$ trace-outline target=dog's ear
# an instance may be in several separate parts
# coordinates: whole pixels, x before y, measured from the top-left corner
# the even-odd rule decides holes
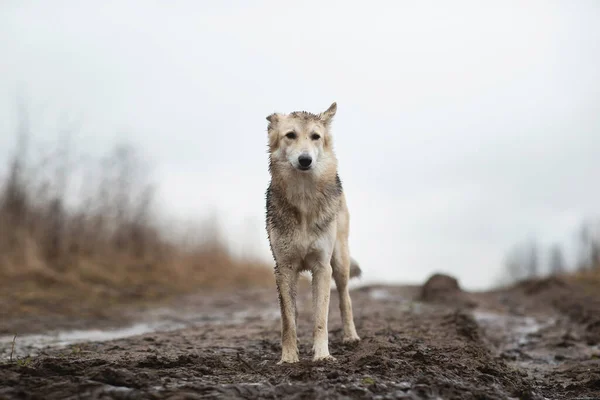
[[[273,113],[266,117],[266,120],[270,123],[275,123],[277,122],[279,117],[277,113]]]
[[[329,124],[334,116],[335,116],[337,109],[337,103],[333,102],[329,108],[320,114],[320,119],[324,121],[327,124]]]
[[[277,124],[279,120],[279,114],[275,113],[273,113],[265,118],[269,122],[267,127],[267,131],[269,131],[269,132],[273,130]]]

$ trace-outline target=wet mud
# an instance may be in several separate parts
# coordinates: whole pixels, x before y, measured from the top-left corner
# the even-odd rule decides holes
[[[337,298],[333,291],[330,313],[330,350],[336,361],[315,363],[310,360],[311,333],[310,294],[307,289],[299,294],[299,345],[301,362],[291,365],[280,365],[279,318],[275,291],[258,290],[208,296],[198,295],[181,299],[180,303],[139,316],[137,323],[114,331],[92,325],[77,331],[37,332],[17,337],[11,362],[12,336],[0,336],[0,399],[209,399],[213,398],[376,399],[600,399],[600,293],[560,280],[526,282],[507,289],[483,293],[465,293],[451,280],[443,278],[429,287],[424,297],[424,287],[370,286],[353,289],[352,296],[357,330],[362,339],[358,344],[343,345]],[[4,321],[4,327],[10,331],[10,323]]]

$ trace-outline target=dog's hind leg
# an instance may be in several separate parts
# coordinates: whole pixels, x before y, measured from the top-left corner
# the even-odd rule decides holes
[[[296,320],[296,292],[298,275],[295,268],[291,266],[286,266],[283,268],[277,268],[275,274],[277,287],[278,291],[281,314],[281,332],[282,354],[281,361],[277,364],[288,363],[294,363],[299,361],[297,341]]]
[[[349,293],[348,284],[350,272],[350,265],[351,261],[348,249],[346,245],[337,244],[333,252],[332,261],[333,275],[338,293],[339,297],[339,304],[343,328],[343,343],[355,342],[360,340],[356,330],[353,318],[353,314],[351,300]]]
[[[312,269],[313,279],[312,284],[313,315],[314,319],[313,342],[313,361],[328,359],[333,360],[329,353],[328,344],[328,314],[330,298],[331,284],[332,268],[329,262],[325,262],[319,261]]]

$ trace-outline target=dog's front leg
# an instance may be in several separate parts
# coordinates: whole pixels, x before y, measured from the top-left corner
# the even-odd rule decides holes
[[[280,266],[275,273],[279,299],[282,325],[281,326],[282,357],[278,364],[289,363],[294,363],[299,361],[297,343],[296,320],[296,298],[295,300],[297,281],[297,271],[291,266]]]
[[[352,304],[348,289],[348,285],[350,266],[350,259],[347,247],[342,244],[338,247],[337,247],[333,257],[333,276],[339,296],[339,304],[343,328],[343,342],[346,343],[356,342],[360,340],[356,330],[353,317]]]
[[[313,332],[313,350],[314,352],[313,361],[328,359],[333,360],[329,353],[328,344],[328,316],[330,297],[330,288],[331,284],[332,268],[329,262],[320,261],[313,268],[312,292],[313,302],[314,329]]]

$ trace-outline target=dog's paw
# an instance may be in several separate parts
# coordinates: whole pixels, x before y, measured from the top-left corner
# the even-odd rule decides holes
[[[328,362],[336,362],[337,360],[336,358],[330,355],[320,356],[316,356],[316,354],[313,358],[313,362],[323,361]]]
[[[361,340],[359,336],[357,335],[353,335],[351,336],[344,336],[342,342],[345,344],[352,344],[357,343]]]
[[[282,357],[280,361],[276,365],[291,364],[299,362],[299,358],[296,354],[295,356],[290,356]]]

